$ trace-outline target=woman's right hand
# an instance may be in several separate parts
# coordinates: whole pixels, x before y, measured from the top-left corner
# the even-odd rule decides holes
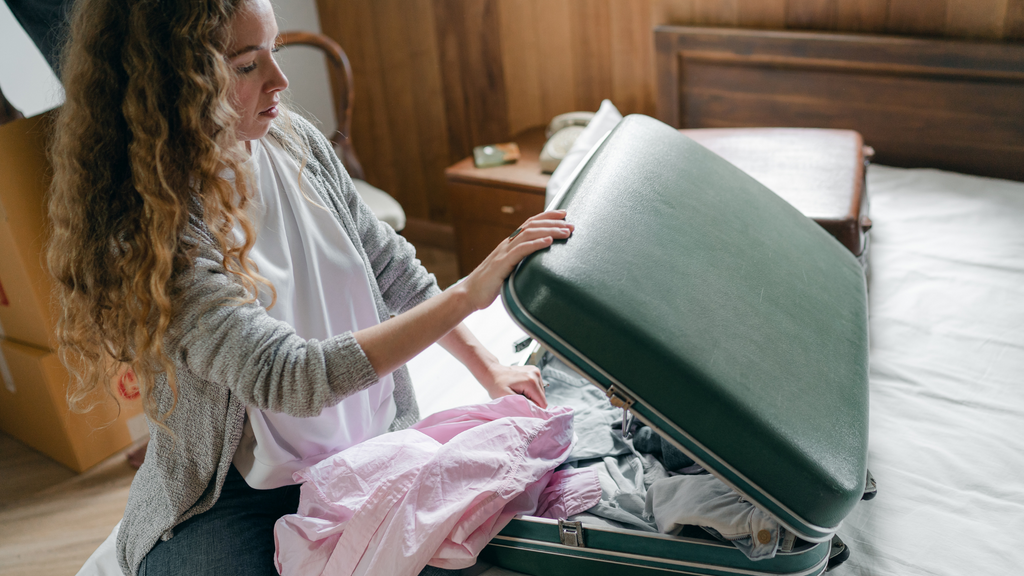
[[[474,310],[486,308],[497,298],[503,281],[511,274],[515,267],[522,259],[536,251],[551,245],[554,239],[565,239],[569,237],[575,226],[565,221],[566,210],[555,210],[542,213],[527,219],[521,227],[508,238],[504,239],[460,285],[465,290]]]

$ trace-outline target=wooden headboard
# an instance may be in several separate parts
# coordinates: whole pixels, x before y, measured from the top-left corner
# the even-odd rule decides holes
[[[669,26],[655,28],[657,75],[657,115],[663,122],[681,128],[776,126],[856,129],[876,151],[875,162],[904,167],[929,167],[1024,181],[1024,45],[987,43],[851,34],[809,33]]]

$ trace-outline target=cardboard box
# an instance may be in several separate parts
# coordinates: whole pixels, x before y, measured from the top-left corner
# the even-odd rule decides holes
[[[47,225],[46,199],[52,171],[45,152],[49,142],[48,128],[53,116],[51,112],[31,118],[19,120],[0,126],[0,336],[40,348],[52,349],[56,318],[51,307],[52,282],[45,268],[44,253]]]
[[[78,472],[83,471],[148,434],[148,428],[137,393],[133,393],[132,377],[122,378],[114,386],[115,393],[120,395],[120,407],[103,391],[97,391],[95,398],[102,402],[91,411],[83,414],[70,412],[65,395],[71,378],[55,353],[7,340],[0,340],[0,375],[4,383],[0,390],[0,430]]]

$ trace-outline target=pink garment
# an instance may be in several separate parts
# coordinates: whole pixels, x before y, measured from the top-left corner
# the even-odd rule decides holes
[[[522,396],[512,395],[484,404],[453,409],[433,415],[410,429],[388,434],[363,442],[294,475],[302,484],[298,513],[280,518],[275,527],[277,571],[285,575],[327,574],[333,576],[365,575],[414,576],[427,564],[450,569],[470,567],[481,550],[516,514],[552,513],[563,517],[581,512],[598,503],[601,493],[598,478],[592,469],[551,472],[569,456],[574,442],[571,408],[541,409]]]

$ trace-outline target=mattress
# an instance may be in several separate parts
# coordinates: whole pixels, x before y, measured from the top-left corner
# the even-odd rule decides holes
[[[1024,531],[1024,184],[936,171],[872,167],[867,175],[872,218],[869,291],[870,315],[870,431],[868,464],[880,486],[877,498],[854,509],[839,533],[853,551],[846,574],[1020,574],[1024,563],[1024,549],[1017,540]]]

